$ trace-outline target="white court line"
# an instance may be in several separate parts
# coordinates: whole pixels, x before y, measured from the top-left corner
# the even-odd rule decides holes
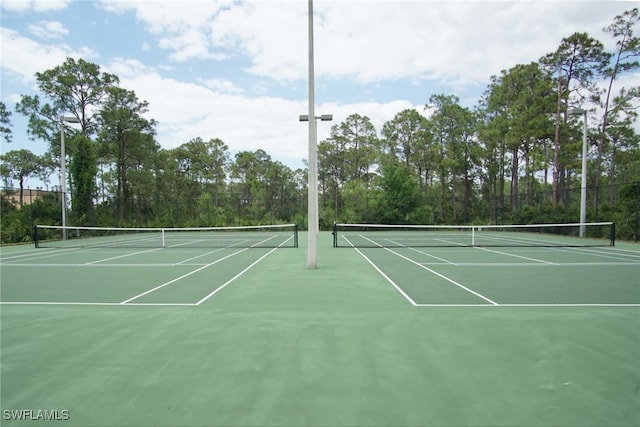
[[[81,250],[77,248],[70,248],[66,249],[43,249],[41,253],[40,251],[26,254],[22,254],[18,256],[12,257],[9,261],[5,263],[4,257],[0,262],[4,265],[8,265],[12,264],[11,259],[22,257],[27,257],[32,260],[45,258],[49,258],[59,256],[68,256],[70,252],[71,254],[81,252]]]
[[[2,268],[14,267],[43,268],[41,267],[52,268],[61,267],[65,268],[74,267],[100,268],[107,267],[113,267],[117,268],[122,267],[173,267],[178,264],[166,263],[113,263],[97,264],[75,263],[68,263],[64,264],[56,263],[43,263],[39,264],[23,263],[12,263],[10,264],[2,264]],[[201,266],[206,264],[199,263],[201,264],[181,264],[188,266]]]
[[[111,303],[89,302],[50,302],[42,301],[44,302],[32,301],[5,301],[0,303],[2,305],[65,305],[88,306],[118,306],[122,307],[124,305],[121,303]],[[195,303],[130,303],[125,306],[195,306]]]
[[[23,252],[19,253],[15,253],[5,254],[0,255],[0,262],[2,262],[8,260],[16,259],[26,257],[30,257],[34,256],[34,252]],[[47,250],[43,250],[42,252],[47,252]]]
[[[83,265],[91,265],[108,261],[127,257],[145,253],[159,251],[166,248],[161,247],[129,253],[122,255],[112,257],[86,263]],[[181,262],[176,263],[171,265],[179,265],[187,262],[193,259],[200,257],[205,256],[210,254],[222,250],[220,249],[194,257],[190,258]],[[173,248],[185,245],[194,243],[193,240],[185,243],[168,246],[168,248]],[[198,240],[198,242],[203,240]]]
[[[183,278],[202,270],[223,260],[250,249],[251,248],[245,248],[227,256],[205,265],[197,269],[136,296],[120,303],[98,303],[76,302],[28,302],[30,301],[18,302],[11,301],[3,302],[0,301],[0,305],[69,305],[92,306],[189,306],[193,307],[198,306],[214,295],[219,291],[234,281],[243,274],[269,255],[292,239],[294,237],[290,237],[282,243],[268,252],[243,270],[231,279],[196,303],[136,303],[128,302],[133,300],[177,281]],[[263,241],[255,245],[265,242]],[[272,238],[264,240],[267,241]]]
[[[190,261],[194,260],[195,259],[207,256],[220,251],[224,250],[226,248],[218,248],[220,249],[213,250],[206,253],[195,256],[179,262],[173,265],[184,265]]]
[[[526,257],[521,255],[513,254],[496,250],[489,249],[482,247],[474,247],[477,249],[489,252],[518,258],[536,262],[549,265],[555,265],[555,263],[538,259],[534,258]]]
[[[466,244],[457,242],[444,239],[436,238],[432,240],[434,240],[442,242],[448,244],[452,245],[455,247],[461,246],[463,247],[467,247],[470,245]]]
[[[373,262],[357,248],[353,244],[346,236],[342,236],[348,243],[354,249],[380,274],[407,300],[414,306],[416,306],[416,302],[411,298],[389,277]]]
[[[212,262],[183,275],[162,284],[144,292],[126,300],[119,304],[128,304],[129,302],[169,285],[189,276],[231,257],[248,250],[250,248],[245,248],[238,251],[219,259]]]
[[[135,252],[103,259],[89,262],[82,264],[89,266],[89,265],[93,265],[107,261],[123,258],[140,254],[145,253],[157,251],[163,248],[153,248],[155,249],[150,249],[141,251],[137,251]]]
[[[198,306],[207,300],[221,290],[241,276],[247,271],[257,264],[277,249],[281,247],[286,243],[294,237],[290,237],[279,245],[271,250],[254,262],[240,272],[222,285],[211,292],[203,298],[196,303]]]
[[[614,253],[608,254],[603,252],[595,249],[579,248],[550,248],[560,252],[577,253],[583,255],[590,255],[588,256],[607,258],[621,260],[628,260],[629,257],[636,258],[640,257],[639,255],[623,254],[625,253],[619,254]],[[640,263],[640,258],[638,260]]]
[[[422,268],[464,290],[494,305],[499,305],[498,303],[488,298],[481,294],[470,289],[448,277],[441,274],[409,258],[390,249],[380,246],[385,250],[394,254]],[[365,236],[360,236],[373,243],[378,244]]]
[[[494,241],[514,243],[526,243],[524,246],[526,247],[528,245],[548,247],[563,246],[565,242],[558,240],[546,240],[542,241],[531,238],[526,238],[523,236],[517,237],[513,236],[509,237],[505,236],[496,236],[482,235],[480,238],[490,241]],[[555,246],[548,246],[553,245]]]
[[[616,246],[617,247],[607,247],[599,248],[603,251],[608,252],[617,253],[620,255],[627,256],[631,256],[635,258],[640,258],[640,252],[638,251],[623,249]]]
[[[456,264],[450,261],[422,251],[412,247],[409,247],[398,242],[389,239],[385,239],[389,242],[407,249],[409,249],[416,252],[441,261],[448,264],[454,265]]]
[[[189,240],[179,244],[175,244],[167,246],[167,248],[172,248],[189,245],[205,241],[204,239],[200,239],[196,240]]]
[[[248,250],[276,237],[272,236],[259,242],[248,248],[244,248],[236,252],[205,265],[199,268],[154,288],[146,291],[120,303],[124,305],[131,301],[155,291],[156,290],[176,282],[195,273],[224,260],[236,255],[237,254]],[[263,256],[257,261],[253,263],[232,279],[195,304],[198,305],[204,301],[238,277],[258,262],[277,249],[282,246],[287,242],[293,238],[291,237],[286,240]]]
[[[573,304],[569,303],[547,304],[530,304],[524,303],[522,304],[501,304],[497,305],[481,304],[417,304],[418,307],[501,307],[499,308],[508,307],[640,307],[640,304],[634,304],[622,303],[618,304],[614,303],[596,303],[592,304],[586,303],[575,303]]]
[[[581,266],[585,267],[596,266],[640,266],[640,263],[630,261],[624,262],[581,262],[551,263],[545,264],[537,262],[526,263],[522,262],[498,262],[458,263],[452,264],[457,267],[547,267],[551,266],[556,267],[570,267]],[[452,265],[448,263],[436,263],[424,262],[423,265],[439,266]]]
[[[250,239],[244,239],[244,240],[234,243],[226,247],[231,248],[232,248],[238,245],[244,244],[250,241]],[[271,238],[275,238],[275,236],[274,236],[259,242],[261,243],[273,239]],[[235,242],[235,239],[226,239],[229,240],[232,242]]]

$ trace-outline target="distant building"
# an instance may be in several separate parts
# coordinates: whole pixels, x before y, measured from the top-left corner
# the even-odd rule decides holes
[[[57,192],[50,191],[39,189],[23,189],[23,201],[22,199],[24,205],[29,205],[39,198],[47,194],[57,194]],[[0,195],[5,197],[19,207],[20,205],[20,188],[2,188],[0,191]]]

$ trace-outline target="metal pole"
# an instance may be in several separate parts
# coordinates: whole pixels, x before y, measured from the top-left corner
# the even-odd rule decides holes
[[[581,238],[585,238],[586,208],[587,176],[587,112],[588,111],[584,110],[583,117],[583,136],[582,159],[582,163],[581,190],[580,215],[580,228],[579,235]]]
[[[315,191],[316,195],[315,202],[315,221],[314,225],[316,236],[320,235],[319,234],[319,205],[317,189],[318,187],[318,170],[317,147],[318,140],[317,135],[317,119],[314,119],[314,134],[315,148],[316,146],[315,153],[315,162],[316,166],[314,171],[315,175],[314,182],[315,180]]]
[[[315,138],[314,79],[314,62],[313,39],[313,0],[308,0],[308,23],[309,63],[309,121],[309,165],[308,188],[308,252],[307,265],[309,269],[315,269],[317,266],[316,256],[317,238],[316,230],[317,226],[317,150]]]
[[[66,174],[65,149],[64,126],[64,118],[60,116],[61,149],[60,160],[60,172],[62,199],[61,203],[62,205],[62,240],[67,240],[66,221]]]

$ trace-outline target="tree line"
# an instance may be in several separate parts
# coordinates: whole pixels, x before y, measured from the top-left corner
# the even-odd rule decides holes
[[[615,49],[607,52],[602,42],[585,33],[575,33],[563,39],[556,50],[528,64],[519,64],[492,77],[476,107],[464,107],[454,94],[432,94],[422,110],[402,110],[377,130],[368,117],[355,113],[331,128],[330,136],[318,144],[318,179],[321,228],[328,229],[333,221],[437,224],[577,222],[584,122],[587,118],[589,221],[616,220],[621,238],[637,238],[640,195],[640,138],[634,129],[640,97],[640,86],[624,87],[621,79],[640,68],[640,39],[632,32],[640,19],[637,7],[618,16],[603,31],[615,40]],[[2,242],[28,240],[32,223],[60,224],[60,194],[55,192],[30,204],[29,215],[21,208],[24,178],[36,176],[47,181],[61,162],[60,132],[65,132],[67,144],[64,161],[68,164],[69,223],[74,225],[131,226],[204,226],[294,222],[305,227],[307,203],[307,169],[292,170],[262,150],[238,152],[232,159],[227,145],[218,138],[196,138],[173,149],[162,149],[155,138],[156,121],[144,117],[149,104],[119,85],[119,78],[82,59],[68,58],[63,64],[36,74],[38,95],[23,96],[14,109],[28,118],[28,137],[49,142],[49,150],[41,157],[27,150],[13,150],[1,155],[0,171],[7,187],[17,181],[20,193],[17,204],[2,194]],[[10,111],[0,102],[0,133],[8,144],[12,139]],[[71,113],[78,126],[65,126],[59,115]]]

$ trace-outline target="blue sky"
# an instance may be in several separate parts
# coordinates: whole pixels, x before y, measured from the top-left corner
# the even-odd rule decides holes
[[[307,113],[307,2],[303,0],[273,1],[131,1],[3,0],[1,4],[1,100],[12,110],[22,94],[36,94],[34,74],[61,65],[67,57],[81,57],[120,77],[122,87],[135,91],[138,97],[150,103],[148,116],[158,121],[157,139],[163,148],[173,148],[194,138],[222,138],[232,152],[261,149],[294,169],[302,166],[307,154],[307,126],[298,121],[298,115]],[[627,1],[490,1],[314,0],[316,96],[316,114],[333,114],[335,122],[318,124],[319,139],[328,137],[331,124],[339,123],[352,113],[367,115],[380,132],[383,123],[405,108],[415,108],[426,115],[423,107],[432,93],[456,94],[464,105],[471,107],[477,103],[491,76],[520,63],[529,63],[556,49],[562,38],[582,30],[601,40],[610,50],[614,45],[601,30],[617,15],[638,5]],[[2,152],[25,147],[41,155],[49,147],[45,141],[29,141],[23,116],[12,114],[14,142],[2,145]],[[629,83],[640,79],[638,74],[627,77]]]

